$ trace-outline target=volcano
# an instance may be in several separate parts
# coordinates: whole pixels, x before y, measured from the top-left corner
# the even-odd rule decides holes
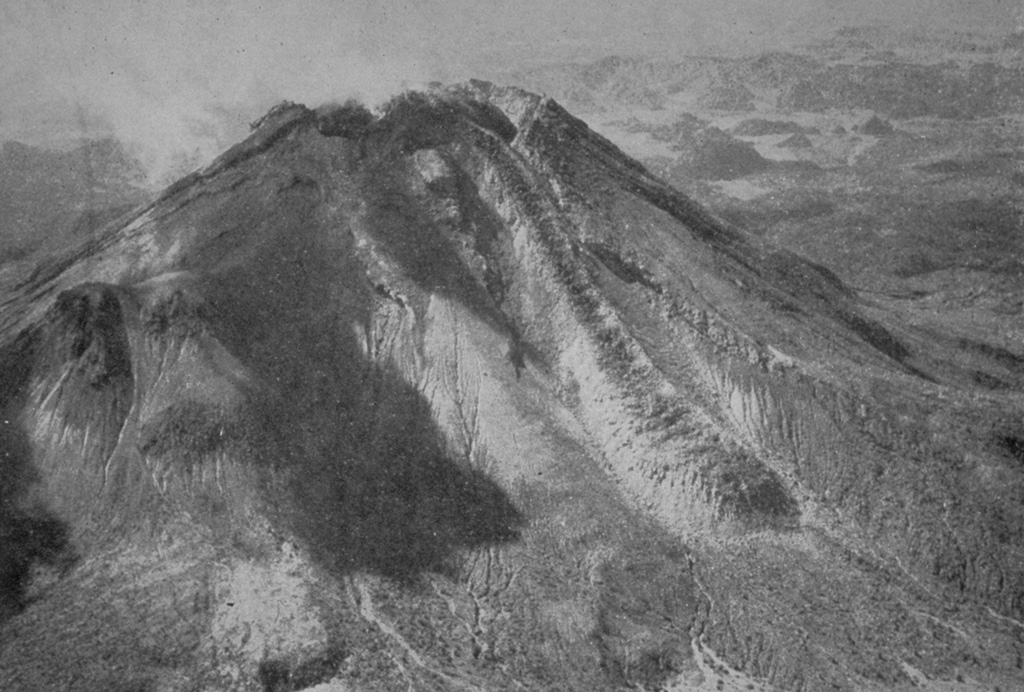
[[[353,103],[315,109],[283,103],[257,122],[249,138],[86,241],[37,263],[0,266],[0,688],[7,690],[734,690],[1019,689],[1024,682],[1024,359],[1003,346],[915,328],[819,266],[727,225],[657,178],[547,97],[480,82],[395,97],[378,116]]]

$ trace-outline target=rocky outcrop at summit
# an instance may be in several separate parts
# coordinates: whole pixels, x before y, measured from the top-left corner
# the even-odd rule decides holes
[[[256,123],[250,137],[102,234],[21,274],[4,274],[0,338],[2,488],[0,496],[0,687],[11,690],[174,689],[605,689],[642,688],[852,690],[961,679],[1005,687],[1019,680],[1024,593],[1020,394],[1024,373],[1013,354],[902,326],[823,268],[723,224],[545,97],[477,82],[397,97],[377,116],[353,104],[316,109],[285,103]]]

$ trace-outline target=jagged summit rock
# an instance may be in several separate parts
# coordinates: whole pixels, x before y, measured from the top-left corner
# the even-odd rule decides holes
[[[30,268],[5,269],[0,320],[0,687],[6,690],[183,689],[645,689],[726,686],[816,690],[905,687],[918,679],[1018,681],[1023,591],[1020,364],[1012,354],[900,325],[825,269],[721,223],[547,98],[481,82],[395,97],[377,116],[353,103],[317,109],[286,103],[256,123],[248,138],[102,234]]]

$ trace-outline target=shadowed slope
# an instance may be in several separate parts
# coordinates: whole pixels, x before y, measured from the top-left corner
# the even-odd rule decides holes
[[[950,678],[961,665],[992,681],[1011,676],[1019,647],[1010,623],[1021,616],[1020,465],[1005,442],[1016,433],[979,427],[988,415],[1021,410],[1016,390],[982,400],[912,331],[893,325],[826,270],[723,225],[545,98],[479,82],[450,90],[401,96],[379,117],[283,104],[212,165],[172,186],[134,220],[5,286],[0,373],[12,383],[4,405],[21,427],[7,431],[3,527],[23,556],[4,560],[14,601],[32,588],[41,597],[0,627],[0,681],[6,689],[184,688],[297,690],[329,682],[344,687],[599,689],[715,685],[718,654],[744,683],[810,690],[910,683],[904,662],[928,676]],[[63,578],[32,579],[29,564],[55,562],[62,552],[81,561]],[[929,618],[941,617],[970,634],[951,640]],[[41,539],[26,543],[23,517],[39,517]],[[53,621],[79,633],[68,646]],[[855,617],[837,607],[852,602],[863,612]]]
[[[0,379],[0,476],[3,480],[0,490],[0,569],[0,622],[24,605],[31,569],[38,564],[50,566],[57,564],[62,555],[67,556],[68,525],[55,517],[46,505],[30,494],[31,487],[38,482],[39,470],[33,465],[31,446],[19,419],[20,410],[27,398],[34,339],[25,336],[8,345],[0,352],[0,359],[7,367]]]

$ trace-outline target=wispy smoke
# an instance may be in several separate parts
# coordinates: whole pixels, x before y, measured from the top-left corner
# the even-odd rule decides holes
[[[282,98],[314,105],[327,101],[356,97],[372,105],[403,88],[427,80],[424,67],[406,54],[373,52],[364,42],[365,13],[356,3],[315,1],[259,4],[240,0],[136,2],[104,0],[67,4],[26,2],[8,2],[0,11],[0,89],[5,96],[0,115],[0,138],[59,145],[81,137],[116,136],[133,149],[157,183],[202,163],[248,132],[248,123]]]
[[[282,98],[313,105],[356,97],[372,105],[405,87],[429,80],[495,75],[515,62],[530,64],[555,59],[593,59],[613,53],[674,54],[710,51],[748,52],[812,41],[848,24],[878,24],[892,28],[1011,29],[1021,22],[1020,8],[1004,0],[862,0],[733,0],[521,0],[517,4],[499,0],[99,0],[1,0],[0,11],[0,138],[51,144],[84,136],[114,135],[136,148],[156,182],[203,162],[246,133],[248,123]]]

